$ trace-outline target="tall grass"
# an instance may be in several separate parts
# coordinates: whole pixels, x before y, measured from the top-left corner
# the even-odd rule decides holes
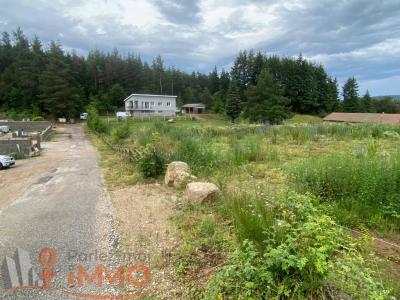
[[[359,149],[358,153],[348,153],[332,155],[315,159],[306,159],[288,168],[291,184],[298,192],[310,192],[319,196],[324,203],[332,210],[340,221],[346,224],[355,226],[365,224],[387,230],[400,228],[400,152],[390,155],[377,153],[374,146],[364,149]]]
[[[275,145],[293,143],[298,144],[311,143],[323,140],[345,140],[362,139],[372,137],[376,138],[395,139],[400,138],[400,127],[380,124],[324,124],[320,123],[308,124],[289,124],[278,126],[271,126],[242,124],[223,126],[202,125],[200,121],[179,121],[173,124],[168,124],[165,120],[157,119],[143,121],[143,120],[130,119],[123,122],[112,122],[106,125],[97,118],[90,117],[88,124],[94,123],[92,127],[106,136],[112,143],[142,148],[152,142],[151,137],[157,133],[162,141],[159,149],[167,160],[182,160],[190,164],[196,175],[211,177],[216,171],[227,170],[231,172],[238,167],[255,162],[279,161],[279,153],[267,147],[271,144]]]
[[[400,139],[400,126],[396,125],[374,124],[346,124],[342,123],[332,124],[317,124],[289,124],[271,127],[266,132],[267,137],[274,143],[289,141],[301,144],[308,141],[319,141],[320,139],[343,140],[357,140],[367,138],[373,138],[377,139],[384,138]]]
[[[209,144],[204,140],[193,138],[195,137],[183,136],[179,141],[176,146],[175,151],[171,156],[171,160],[175,160],[184,161],[188,163],[191,167],[194,173],[200,175],[207,177],[214,169],[220,167],[223,163],[223,156],[219,153]]]

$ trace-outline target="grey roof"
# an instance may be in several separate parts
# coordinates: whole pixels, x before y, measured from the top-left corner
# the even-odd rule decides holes
[[[183,108],[205,108],[205,105],[201,103],[193,103],[191,104],[186,104],[181,107]]]
[[[133,96],[150,97],[148,98],[153,97],[157,97],[172,98],[176,99],[177,97],[178,96],[168,95],[161,95],[145,94],[131,94],[131,95],[127,97],[124,101],[126,101],[132,97]]]

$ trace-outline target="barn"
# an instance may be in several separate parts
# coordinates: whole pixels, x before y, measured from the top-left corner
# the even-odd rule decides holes
[[[201,114],[205,113],[205,108],[206,108],[204,104],[200,103],[194,103],[192,104],[186,104],[181,107],[181,112],[185,114]]]

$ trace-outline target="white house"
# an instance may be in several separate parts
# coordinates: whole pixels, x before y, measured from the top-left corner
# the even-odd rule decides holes
[[[158,116],[174,116],[176,112],[176,100],[177,96],[156,95],[146,94],[132,94],[124,100],[125,104],[125,109],[127,113],[131,116],[147,116],[151,115]]]

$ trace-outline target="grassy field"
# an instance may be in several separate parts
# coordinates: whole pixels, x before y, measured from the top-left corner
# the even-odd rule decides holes
[[[153,182],[161,179],[166,163],[176,160],[188,162],[195,176],[216,183],[222,190],[222,199],[213,205],[180,207],[174,219],[183,241],[176,254],[176,271],[184,281],[192,283],[191,297],[211,299],[225,296],[229,299],[261,299],[273,297],[294,298],[322,298],[342,291],[359,299],[386,299],[391,295],[400,296],[399,252],[381,251],[371,237],[385,238],[392,243],[400,243],[400,126],[365,124],[323,124],[319,118],[307,116],[296,116],[283,125],[271,127],[244,123],[232,124],[224,119],[212,118],[203,120],[177,119],[172,125],[161,119],[112,121],[107,124],[103,121],[93,122],[91,128],[100,132],[97,144],[108,157],[102,164],[114,165],[117,160],[118,168],[112,168],[106,175],[111,185],[129,185],[141,182]],[[138,151],[125,154],[117,154],[104,144],[113,145],[119,149],[134,149]],[[351,229],[364,234],[362,238],[354,238]],[[352,276],[344,275],[351,270]]]

